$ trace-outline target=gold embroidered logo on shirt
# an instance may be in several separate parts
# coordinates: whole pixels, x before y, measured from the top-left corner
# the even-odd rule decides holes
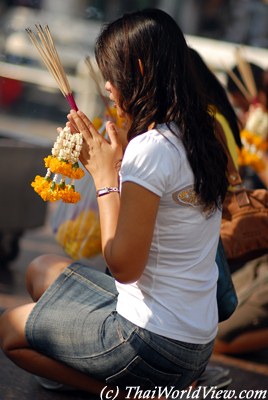
[[[189,185],[180,190],[173,193],[172,196],[173,200],[178,204],[185,206],[199,207],[201,212],[204,216],[207,219],[214,215],[216,210],[216,207],[212,207],[208,209],[205,210],[196,193],[193,186]]]
[[[198,200],[198,197],[192,185],[191,185],[173,193],[172,196],[173,200],[177,203],[184,206],[190,206],[188,205],[195,207],[200,206],[200,204]]]

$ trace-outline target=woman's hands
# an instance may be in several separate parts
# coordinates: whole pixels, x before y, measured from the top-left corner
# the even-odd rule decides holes
[[[122,147],[116,127],[112,122],[108,121],[106,125],[106,129],[110,140],[110,142],[101,136],[92,123],[82,111],[77,111],[71,110],[67,117],[69,121],[69,126],[75,126],[79,132],[81,132],[83,136],[83,144],[80,156],[80,160],[89,173],[92,175],[96,188],[98,189],[105,186],[118,186],[118,171],[123,155]]]

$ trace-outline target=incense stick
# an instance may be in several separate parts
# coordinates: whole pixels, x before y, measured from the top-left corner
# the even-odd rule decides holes
[[[257,94],[257,91],[255,82],[250,65],[247,61],[241,54],[241,48],[237,48],[236,53],[236,58],[239,71],[244,82],[252,99],[256,98]]]
[[[225,68],[227,73],[236,85],[240,91],[244,96],[248,102],[251,102],[252,99],[250,94],[247,89],[242,82],[234,72],[229,68]]]
[[[72,109],[79,110],[76,104],[66,75],[59,56],[57,51],[50,31],[48,25],[43,28],[40,24],[36,24],[37,35],[29,28],[25,29],[32,42],[38,51],[44,63],[48,70],[54,78],[59,88],[69,104]]]

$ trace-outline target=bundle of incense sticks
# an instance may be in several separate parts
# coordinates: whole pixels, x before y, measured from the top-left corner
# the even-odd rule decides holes
[[[25,29],[30,38],[32,42],[38,51],[42,59],[48,70],[54,78],[59,88],[69,104],[72,109],[79,110],[76,104],[66,75],[57,51],[50,32],[48,25],[43,28],[40,24],[36,24],[37,35],[29,28]]]
[[[251,68],[250,64],[242,54],[242,49],[237,47],[236,51],[235,56],[238,69],[241,76],[241,80],[231,69],[225,68],[230,77],[234,82],[240,91],[248,101],[250,103],[254,103],[257,99],[257,90],[253,74]]]
[[[257,91],[255,82],[251,67],[249,63],[246,59],[242,54],[242,50],[241,48],[237,48],[235,53],[237,65],[241,76],[247,91],[252,100],[256,99],[257,95]]]

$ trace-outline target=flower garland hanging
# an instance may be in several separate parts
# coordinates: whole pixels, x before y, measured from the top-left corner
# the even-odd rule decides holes
[[[89,188],[87,188],[87,193],[84,193],[83,199],[77,207],[68,212],[66,207],[66,212],[60,213],[61,219],[55,230],[55,236],[57,241],[63,248],[66,253],[71,257],[76,260],[83,258],[89,258],[97,255],[101,253],[101,237],[99,216],[97,202],[94,191],[94,197],[88,204],[87,200],[87,196],[90,192]],[[93,118],[92,122],[95,127],[104,138],[106,135],[106,121],[111,120],[116,124],[119,129],[125,129],[125,121],[117,115],[116,109],[112,108],[106,109],[103,116]],[[52,168],[51,156],[47,162],[47,167]],[[85,188],[85,187],[81,188],[81,194]],[[59,207],[65,207],[62,203]]]
[[[80,199],[80,194],[75,191],[74,183],[75,179],[81,179],[84,175],[84,171],[79,166],[78,160],[82,146],[83,140],[81,133],[74,133],[72,134],[69,127],[66,127],[60,131],[54,144],[50,155],[44,159],[47,172],[44,177],[37,175],[31,185],[44,201],[56,201],[61,200],[65,203],[77,203]],[[70,182],[65,182],[68,178]],[[53,173],[55,177],[51,177]]]

